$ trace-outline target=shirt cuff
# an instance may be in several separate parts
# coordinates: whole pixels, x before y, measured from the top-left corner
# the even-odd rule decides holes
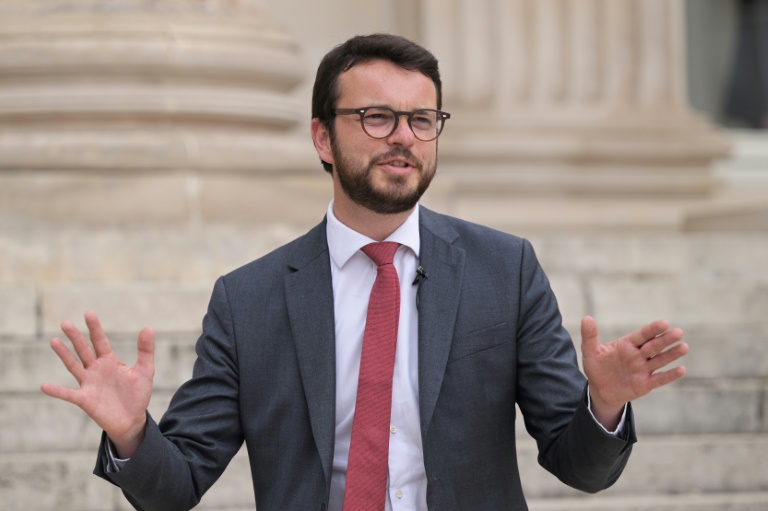
[[[587,387],[587,406],[590,414],[595,422],[607,433],[615,437],[619,437],[623,431],[626,422],[627,404],[625,404],[623,409],[621,418],[619,423],[614,431],[608,431],[595,417],[592,411],[591,406],[591,398],[589,392],[589,387]]]
[[[116,457],[112,444],[107,436],[105,443],[105,451],[107,462],[106,473],[115,473],[120,472],[125,465],[130,459],[121,459]]]

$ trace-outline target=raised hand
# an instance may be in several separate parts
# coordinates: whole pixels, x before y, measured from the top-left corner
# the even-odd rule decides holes
[[[84,317],[89,331],[90,343],[71,321],[65,321],[61,328],[72,343],[77,357],[69,350],[59,338],[53,338],[50,345],[79,384],[79,390],[46,383],[41,386],[41,390],[48,395],[77,405],[106,432],[116,449],[119,457],[130,458],[143,440],[146,424],[146,411],[151,397],[154,372],[154,335],[151,329],[146,328],[141,331],[138,338],[138,357],[136,365],[128,366],[121,361],[113,351],[96,315],[92,312],[87,312]]]
[[[675,344],[684,337],[681,329],[669,329],[669,325],[666,321],[660,320],[646,325],[631,333],[604,345],[599,341],[597,325],[592,317],[584,317],[581,323],[583,368],[589,382],[592,411],[596,419],[610,430],[615,428],[624,404],[646,395],[655,389],[685,376],[685,369],[682,365],[663,371],[659,370],[687,354],[689,349],[685,343]]]

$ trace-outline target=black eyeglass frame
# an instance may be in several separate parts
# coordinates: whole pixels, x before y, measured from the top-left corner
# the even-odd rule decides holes
[[[399,122],[401,116],[407,116],[409,127],[416,138],[421,141],[428,142],[437,139],[444,129],[446,120],[452,118],[450,113],[435,109],[419,109],[412,111],[397,111],[389,107],[385,106],[374,105],[360,108],[340,108],[333,110],[334,116],[339,115],[347,115],[358,114],[361,126],[364,132],[370,137],[376,139],[383,139],[389,137],[397,129]],[[395,117],[395,121],[390,132],[383,136],[372,136],[366,129],[364,122],[365,113],[371,109],[377,109],[386,110],[392,112]],[[436,112],[440,122],[438,132],[433,138],[425,139],[419,137],[413,127],[412,119],[418,112]]]

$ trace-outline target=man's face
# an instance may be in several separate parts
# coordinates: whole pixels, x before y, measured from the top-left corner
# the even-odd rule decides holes
[[[334,133],[330,140],[336,201],[350,201],[379,214],[396,214],[412,209],[429,185],[436,171],[437,157],[437,141],[424,142],[415,138],[405,116],[400,117],[397,127],[391,135],[382,139],[371,138],[362,129],[358,114],[336,116]],[[410,111],[425,108],[436,108],[436,89],[431,79],[419,72],[408,71],[386,61],[373,61],[358,65],[341,74],[338,79],[339,95],[336,108],[360,108],[370,106],[386,106],[399,111]]]

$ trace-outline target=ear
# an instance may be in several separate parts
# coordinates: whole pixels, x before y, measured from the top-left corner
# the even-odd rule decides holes
[[[311,133],[316,150],[321,160],[332,165],[334,164],[334,161],[331,146],[330,134],[326,126],[321,122],[319,118],[313,118],[311,122]]]

